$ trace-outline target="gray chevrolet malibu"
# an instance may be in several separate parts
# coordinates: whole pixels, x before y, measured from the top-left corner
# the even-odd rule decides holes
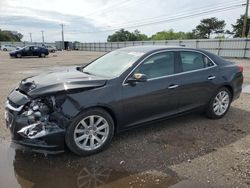
[[[6,104],[6,123],[12,135],[13,144],[18,148],[31,150],[37,152],[56,153],[63,152],[66,146],[76,154],[84,156],[96,153],[105,149],[110,143],[114,134],[132,128],[143,125],[152,121],[173,117],[198,110],[205,113],[209,118],[216,119],[222,118],[228,111],[232,102],[240,96],[243,80],[243,68],[234,63],[221,58],[207,51],[182,47],[152,46],[138,46],[119,49],[106,54],[86,65],[59,72],[50,72],[23,79],[18,86],[9,94]]]

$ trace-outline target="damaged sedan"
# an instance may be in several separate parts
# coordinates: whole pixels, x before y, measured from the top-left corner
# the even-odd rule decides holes
[[[172,117],[197,110],[204,111],[207,117],[214,119],[222,118],[228,112],[231,102],[240,96],[243,80],[243,68],[206,51],[181,47],[153,46],[140,46],[120,49],[108,53],[95,60],[87,65],[73,68],[59,72],[50,72],[23,79],[17,88],[12,91],[7,98],[5,116],[7,126],[10,130],[13,144],[16,148],[27,149],[37,152],[52,153],[59,153],[64,151],[66,147],[78,155],[84,156],[103,151],[110,143],[114,134],[152,121]]]

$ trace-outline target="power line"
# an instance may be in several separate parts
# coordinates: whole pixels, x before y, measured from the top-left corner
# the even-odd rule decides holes
[[[188,10],[190,11],[183,12],[172,16],[170,15],[163,15],[151,18],[138,20],[133,22],[132,24],[141,24],[147,22],[145,23],[152,21],[157,21],[158,19],[162,19],[167,17],[169,19],[177,16],[181,16],[185,14],[186,16],[186,14],[190,14],[194,13],[194,10]],[[235,1],[235,0],[233,1],[225,2],[216,4],[216,6],[213,6],[215,5],[209,7],[207,6],[200,7],[196,9],[196,11],[198,10],[203,11],[207,11],[211,9],[220,8],[226,7],[224,6],[227,5],[242,5],[242,0]],[[125,26],[128,25],[124,23],[122,24],[116,25],[116,27],[123,27],[125,24]]]
[[[116,8],[123,6],[123,5],[128,3],[128,2],[132,0],[124,0],[119,2],[118,2],[112,5],[105,8],[100,9],[90,13],[86,15],[85,16],[85,17],[90,16],[95,14],[96,15],[102,14],[104,10],[105,11],[110,10],[110,9],[114,10]]]
[[[178,16],[174,16],[166,18],[153,21],[141,23],[133,25],[125,25],[114,28],[109,29],[105,30],[95,31],[82,31],[84,32],[79,31],[79,33],[100,33],[104,32],[113,31],[123,28],[129,29],[128,28],[140,27],[149,25],[158,24],[164,22],[170,22],[178,20],[185,19],[198,16],[204,15],[216,12],[221,12],[234,9],[241,7],[242,7],[242,3],[238,4],[235,4],[221,7],[215,8],[208,10],[195,12],[187,14],[182,14]]]

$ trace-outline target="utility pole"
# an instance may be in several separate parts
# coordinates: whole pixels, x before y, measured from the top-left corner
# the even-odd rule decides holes
[[[246,6],[244,18],[243,25],[242,33],[242,37],[246,37],[249,35],[247,34],[246,33],[248,25],[247,21],[248,23],[248,12],[249,0],[246,0]]]
[[[32,42],[32,33],[29,33],[30,37],[30,42]]]
[[[61,30],[62,34],[62,49],[65,50],[64,47],[65,49],[64,44],[64,24],[60,24],[62,28],[62,32]]]
[[[43,30],[41,31],[42,35],[42,41],[44,45],[44,31]]]

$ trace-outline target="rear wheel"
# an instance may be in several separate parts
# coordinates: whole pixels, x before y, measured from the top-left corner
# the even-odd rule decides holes
[[[207,110],[207,116],[212,119],[218,119],[223,117],[227,112],[229,110],[232,98],[232,95],[230,91],[225,87],[222,88],[221,87],[211,99]]]
[[[4,47],[3,51],[7,51],[6,47],[5,49]]]
[[[114,132],[114,123],[112,117],[104,110],[97,108],[95,109],[91,109],[84,112],[78,116],[66,131],[66,143],[69,149],[73,152],[79,155],[84,156],[92,154],[97,153],[105,149],[110,143],[112,139]]]
[[[45,53],[41,53],[40,56],[40,57],[45,58],[46,54],[45,56]]]

